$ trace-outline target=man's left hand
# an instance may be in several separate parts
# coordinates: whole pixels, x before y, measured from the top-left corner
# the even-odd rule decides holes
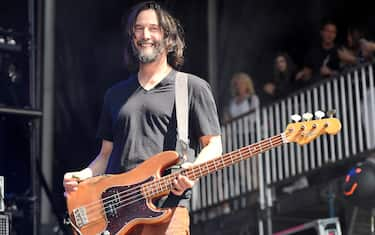
[[[196,181],[191,180],[186,176],[179,174],[175,180],[173,180],[173,186],[171,190],[172,193],[178,196],[180,196],[188,189],[192,188],[194,184]],[[193,164],[191,163],[185,163],[181,165],[182,167],[182,168],[186,169],[190,168]]]

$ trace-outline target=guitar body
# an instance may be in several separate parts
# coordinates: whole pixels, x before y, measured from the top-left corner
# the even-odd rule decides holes
[[[110,234],[122,235],[127,234],[140,224],[154,224],[166,221],[171,217],[171,209],[162,209],[155,207],[152,201],[165,195],[168,193],[161,193],[151,198],[147,198],[142,191],[142,185],[160,178],[163,171],[167,168],[178,163],[179,159],[178,154],[173,151],[167,151],[158,154],[147,160],[132,170],[123,174],[99,176],[83,181],[78,184],[78,190],[70,193],[67,197],[67,205],[72,227],[76,235],[81,234],[85,235]]]

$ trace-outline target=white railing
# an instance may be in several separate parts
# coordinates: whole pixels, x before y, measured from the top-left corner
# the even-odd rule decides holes
[[[222,126],[223,152],[229,152],[283,132],[289,122],[292,114],[302,114],[306,112],[336,110],[336,116],[341,120],[342,130],[335,136],[322,136],[305,146],[299,146],[295,144],[288,144],[269,151],[254,158],[247,159],[236,165],[226,168],[206,177],[201,179],[193,191],[193,197],[191,208],[193,212],[212,206],[219,205],[225,201],[256,190],[261,194],[267,193],[267,186],[321,167],[329,163],[334,163],[341,160],[355,157],[359,154],[375,148],[375,97],[373,64],[358,67],[333,79],[328,79],[307,89],[294,94],[269,106],[263,107],[255,111]],[[259,195],[261,207],[266,203],[263,195]]]

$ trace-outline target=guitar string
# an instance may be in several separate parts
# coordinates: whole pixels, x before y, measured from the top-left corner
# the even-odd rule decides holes
[[[104,206],[104,210],[108,208],[109,207],[106,207],[107,204],[112,203],[112,205],[110,204],[111,207],[113,204],[112,202],[120,199],[134,195],[134,194],[139,192],[139,188],[143,185],[146,189],[149,185],[151,188],[155,188],[154,186],[158,184],[159,186],[162,185],[162,191],[156,190],[155,194],[163,192],[163,186],[167,188],[168,190],[168,184],[172,184],[169,181],[177,176],[179,172],[176,173],[172,175],[169,175],[160,179],[155,180],[136,187],[131,188],[130,190],[126,190],[116,195],[112,195],[102,199],[103,200],[98,200],[99,203],[93,204],[95,203],[89,203],[93,205],[87,206],[89,205],[81,206],[86,208],[87,214],[90,213],[90,209],[92,210],[97,208],[93,208],[94,206],[97,207],[97,206],[101,207],[102,203]],[[230,156],[231,156],[232,163],[233,161],[233,156],[230,155],[240,153],[241,149],[246,151],[249,149],[251,153],[251,147],[253,146],[249,145],[251,146],[244,147],[239,150],[229,153],[221,157],[224,158]],[[270,145],[266,142],[272,138],[270,138],[259,142],[261,143],[254,145],[256,146],[260,146],[266,144],[266,146]],[[206,167],[212,167],[212,163],[216,169],[216,166],[215,161],[211,161],[207,162]],[[256,148],[255,147],[255,151],[256,155],[258,153]],[[280,136],[274,136],[273,139],[278,137]],[[153,192],[153,190],[150,190],[151,195]],[[111,198],[115,198],[111,200],[106,200]],[[163,180],[168,182],[164,183],[163,184]],[[260,147],[261,151],[260,152],[262,151],[262,147]],[[210,164],[211,166],[207,165]],[[226,161],[228,160],[227,158]]]
[[[241,154],[242,151],[250,152],[250,154],[256,155],[263,151],[263,147],[268,147],[268,146],[277,145],[284,142],[281,138],[276,142],[269,144],[264,142],[268,141],[272,138],[276,138],[281,136],[275,136],[268,139],[261,141],[255,146],[261,146],[265,144],[265,146],[259,147],[260,149],[255,148],[255,152],[250,149],[251,145],[229,153],[226,157],[233,155],[230,159],[225,159],[225,163],[229,161],[229,163],[233,162],[233,156],[236,161],[240,161],[244,158]],[[99,213],[100,214],[105,213],[106,209],[112,207],[117,210],[122,207],[127,206],[136,202],[144,199],[144,195],[137,190],[132,190],[137,193],[131,197],[128,195],[122,195],[122,197],[119,197],[118,202],[113,203],[108,206],[104,204],[110,203],[108,202],[103,203],[104,207]],[[195,179],[198,176],[200,176],[200,174],[193,171],[189,171],[183,170],[185,171],[175,173],[175,175],[182,173],[189,173],[185,175],[191,179]],[[210,170],[216,169],[217,169],[216,165],[213,160],[210,164],[205,166],[209,169],[208,173],[210,173]],[[171,186],[170,182],[166,182],[169,184],[164,185],[167,189]],[[149,182],[151,187],[156,184],[152,185],[155,181]],[[159,192],[158,188],[155,193],[162,193],[163,190]],[[127,200],[133,200],[128,202],[124,204]],[[151,195],[152,197],[153,190],[151,190]],[[98,220],[96,219],[92,219],[91,221]],[[135,187],[139,189],[139,186]],[[98,219],[101,219],[99,216]],[[221,156],[224,157],[225,155]]]
[[[86,210],[93,209],[95,209],[91,207],[101,206],[101,204],[111,203],[112,202],[119,199],[115,197],[124,196],[129,196],[123,194],[129,193],[129,195],[132,195],[133,193],[137,193],[139,188],[144,185],[146,187],[151,185],[147,185],[149,184],[154,184],[154,186],[157,182],[160,186],[160,182],[164,180],[170,180],[165,178],[176,178],[174,177],[178,175],[178,173],[173,175],[169,175],[162,178],[149,182],[146,183],[121,192],[116,195],[112,195],[88,204],[81,206],[86,208]],[[272,140],[270,139],[280,138],[280,135],[276,136],[274,136],[270,138],[260,141],[259,143],[248,146],[246,146],[240,149],[246,149],[257,146],[265,144],[268,145],[267,141]],[[235,153],[240,150],[238,150],[230,153],[228,153],[222,156],[222,159],[231,155],[231,153]],[[206,162],[206,166],[207,168],[207,164],[211,164],[212,162],[215,166],[215,164],[213,160],[218,160],[216,159],[212,159],[212,161],[210,161]],[[108,201],[107,199],[109,199],[112,198],[114,199]],[[205,164],[204,162],[202,165]],[[169,183],[171,182],[166,182]]]
[[[114,206],[112,202],[118,200],[128,197],[132,195],[135,196],[134,193],[138,193],[139,189],[142,185],[135,187],[130,190],[126,190],[116,195],[112,195],[102,199],[102,203],[97,203],[97,205],[92,205],[91,208],[88,208],[88,206],[84,206],[87,210],[86,214],[90,214],[90,210],[89,209],[93,210],[92,206],[99,206],[104,205],[104,210],[108,209],[107,205],[111,202],[110,206]],[[166,181],[167,185],[164,184],[165,187],[168,188],[168,184],[171,184],[171,182],[167,182],[171,179],[164,180],[166,179],[164,178],[175,178],[179,172],[177,172],[171,177],[171,175],[167,175],[170,177],[165,177],[161,179],[147,183],[144,184],[145,187],[149,186],[153,186],[150,188],[155,188],[156,183],[160,184],[161,182],[163,185],[163,180]],[[233,162],[233,156],[231,156],[232,155],[237,154],[244,150],[246,151],[250,150],[251,151],[249,152],[253,154],[258,154],[256,147],[254,153],[251,150],[251,146],[247,146],[236,151],[230,153],[223,156],[223,158],[230,156],[232,157],[230,158],[232,159],[227,159],[224,161],[230,160]],[[267,139],[263,141],[256,145],[257,146],[265,144],[267,145],[265,147],[269,145],[269,143],[267,143],[268,139]],[[212,167],[212,165],[216,168],[215,161],[211,161],[207,164],[210,164],[210,166],[206,164],[206,167]],[[164,190],[162,186],[162,191],[157,190],[156,190],[155,194],[160,193]],[[112,198],[114,197],[114,199],[107,201],[107,199]],[[133,191],[129,194],[125,194],[129,192],[129,191]],[[151,195],[153,192],[153,190],[150,190]],[[260,152],[262,152],[262,147],[260,147],[261,151],[259,151]],[[124,201],[119,201],[120,204]],[[243,156],[240,155],[241,160]],[[234,157],[238,157],[236,155]]]
[[[118,206],[114,209],[120,209],[122,207],[127,206],[140,200],[143,200],[144,199],[142,195],[140,194],[136,196],[141,196],[139,197],[135,200],[129,202],[125,204],[122,203],[126,200],[120,202],[116,204],[120,204],[120,206]],[[250,151],[250,153],[256,155],[257,154],[261,152],[262,152],[262,150],[258,152],[254,153],[252,153],[250,149],[242,149],[242,151],[245,150]],[[101,218],[99,214],[99,217],[98,217],[94,219],[93,218],[93,222],[97,220],[101,220]],[[239,152],[239,150],[232,152],[232,154],[236,152]],[[194,175],[196,173],[192,172],[190,172]],[[275,142],[275,145],[280,144]],[[283,141],[279,142],[282,143],[283,143]],[[104,211],[100,212],[101,215],[102,212]],[[237,155],[234,156],[237,157]],[[190,178],[188,175],[187,176]],[[195,177],[197,176],[192,176]],[[241,159],[241,156],[240,157]],[[199,174],[198,175],[199,177]]]
[[[123,203],[127,200],[124,200],[120,202],[117,203],[117,205],[120,204],[120,206],[118,206],[114,209],[120,209],[122,207],[127,206],[140,200],[143,200],[143,195],[141,194],[136,195],[134,196],[141,196],[134,200],[129,202],[125,204]],[[250,150],[252,149],[248,148],[246,149],[244,149],[233,152],[232,152],[231,156],[232,155],[237,152],[240,152],[244,150],[246,151],[250,151],[251,154],[255,154]],[[100,217],[96,217],[98,218],[92,219],[92,223],[93,222],[97,220],[102,218]],[[195,172],[189,171],[193,174],[192,178],[194,177],[195,179]],[[278,145],[279,143],[276,143],[275,141],[275,145]],[[234,155],[234,157],[237,157],[239,155]],[[259,153],[260,152],[256,152],[255,155]],[[242,159],[242,157],[240,154],[240,158]],[[99,213],[102,214],[100,213],[105,212],[103,211]],[[279,142],[282,143],[283,143],[283,141]],[[187,176],[190,178],[188,174]],[[259,151],[262,152],[262,151],[263,150]],[[236,160],[238,160],[237,158]],[[187,173],[189,173],[188,171]],[[129,199],[128,197],[127,199]],[[199,177],[199,174],[198,175]]]

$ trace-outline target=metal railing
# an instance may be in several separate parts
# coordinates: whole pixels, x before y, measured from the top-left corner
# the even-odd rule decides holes
[[[250,113],[222,126],[223,153],[229,152],[283,132],[290,120],[290,116],[297,113],[302,114],[306,112],[336,110],[336,115],[342,123],[342,130],[335,136],[321,136],[309,144],[302,147],[293,143],[284,145],[219,171],[201,179],[193,191],[193,198],[191,202],[191,208],[193,212],[220,204],[225,201],[256,190],[261,194],[267,193],[267,186],[310,171],[345,159],[356,157],[358,154],[375,148],[375,96],[373,63],[357,67],[334,78],[326,80],[268,106],[260,108]],[[264,196],[260,195],[260,205],[265,205]],[[267,207],[271,203],[267,201]]]

